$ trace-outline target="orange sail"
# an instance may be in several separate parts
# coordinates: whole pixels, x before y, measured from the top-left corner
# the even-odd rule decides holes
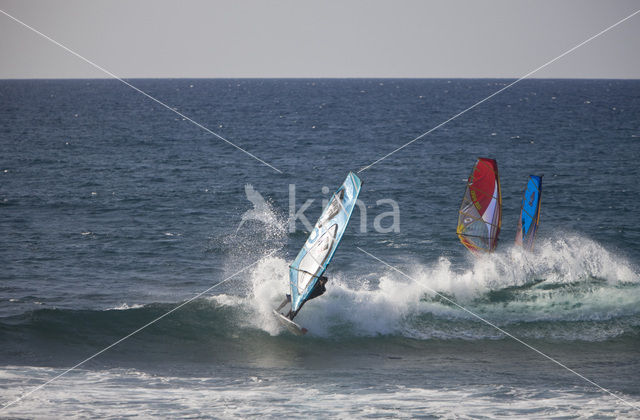
[[[457,234],[463,245],[476,255],[487,252],[491,252],[496,248],[501,225],[501,195],[497,164],[494,159],[478,158],[478,159],[468,180],[459,214]]]

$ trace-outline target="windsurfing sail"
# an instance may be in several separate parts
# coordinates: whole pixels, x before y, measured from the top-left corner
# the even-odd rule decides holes
[[[534,240],[539,223],[540,213],[542,176],[530,175],[529,179],[522,198],[521,210],[515,242],[518,245],[529,251],[533,249]]]
[[[340,242],[349,221],[360,191],[363,182],[351,171],[342,185],[334,194],[318,220],[303,247],[291,265],[289,274],[291,293],[291,311],[294,316],[308,298],[320,276],[324,273],[332,258]]]
[[[467,185],[459,212],[457,234],[463,245],[476,255],[486,252],[491,252],[496,248],[501,225],[501,194],[497,163],[494,159],[478,158],[468,179]]]

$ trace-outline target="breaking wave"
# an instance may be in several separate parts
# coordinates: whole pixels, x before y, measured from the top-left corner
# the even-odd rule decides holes
[[[449,259],[442,257],[431,265],[414,264],[400,268],[407,276],[377,265],[383,271],[373,271],[358,277],[338,272],[332,274],[327,293],[307,305],[296,319],[313,333],[325,337],[351,335],[363,336],[398,335],[420,339],[481,339],[502,337],[501,333],[448,301],[452,300],[491,322],[516,334],[543,339],[600,341],[626,334],[637,335],[640,324],[640,276],[627,261],[610,253],[597,243],[577,235],[543,241],[535,254],[528,254],[517,248],[470,261],[471,268],[456,271]],[[280,332],[277,322],[270,317],[271,308],[281,301],[288,269],[287,263],[283,258],[269,257],[261,261],[251,273],[251,294],[239,304],[247,307],[246,324],[273,334]]]
[[[636,340],[640,339],[640,275],[632,263],[579,234],[565,234],[541,240],[533,254],[514,247],[478,259],[470,257],[462,268],[443,256],[430,263],[405,261],[398,267],[406,276],[364,256],[357,274],[331,266],[327,291],[323,296],[308,303],[295,320],[310,331],[312,337],[323,340],[394,339],[427,340],[497,340],[506,338],[501,332],[479,319],[480,317],[521,338],[557,341],[580,341],[597,342],[625,338]],[[254,216],[260,219],[256,222],[249,219],[231,235],[213,240],[228,256],[227,275],[235,272],[260,255],[264,256],[223,293],[195,300],[147,329],[145,340],[164,346],[183,346],[185,340],[201,345],[226,343],[234,350],[238,341],[291,340],[272,315],[272,309],[278,305],[288,287],[288,260],[283,251],[287,242],[286,219],[266,203]],[[82,345],[106,346],[176,307],[181,302],[145,304],[130,302],[105,310],[40,309],[0,319],[0,337],[13,348],[7,351],[18,354],[34,347],[74,343],[90,343]],[[464,307],[478,317],[459,308],[456,304]]]

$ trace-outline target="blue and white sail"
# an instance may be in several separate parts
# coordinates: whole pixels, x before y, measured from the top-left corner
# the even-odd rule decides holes
[[[291,309],[295,314],[308,298],[320,276],[324,273],[332,258],[341,240],[357,201],[361,189],[362,181],[351,171],[342,185],[334,194],[317,222],[303,247],[290,267]]]
[[[539,222],[540,215],[541,195],[541,188],[542,176],[530,175],[522,200],[520,217],[518,223],[518,228],[515,243],[530,251],[532,250]]]

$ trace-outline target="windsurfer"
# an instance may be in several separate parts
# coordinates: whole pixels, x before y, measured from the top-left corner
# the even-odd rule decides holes
[[[325,285],[328,281],[327,277],[323,276],[320,276],[314,287],[313,291],[309,294],[309,296],[307,300],[310,300],[320,296],[325,293],[326,289]]]
[[[353,172],[349,172],[344,182],[334,194],[329,204],[325,206],[324,210],[306,241],[289,267],[288,283],[290,294],[286,296],[283,302],[274,310],[277,320],[288,329],[296,334],[301,333],[303,329],[292,321],[306,302],[324,294],[326,290],[327,277],[321,276],[326,270],[341,240],[355,206],[358,204],[357,199],[363,182]]]
[[[324,276],[320,276],[313,289],[305,301],[305,303],[310,300],[322,295],[327,291],[325,286],[328,281],[328,278]],[[281,310],[284,306],[291,302],[291,295],[286,293],[286,298],[276,310],[277,311]],[[297,312],[290,310],[285,316],[290,319],[293,320]]]

